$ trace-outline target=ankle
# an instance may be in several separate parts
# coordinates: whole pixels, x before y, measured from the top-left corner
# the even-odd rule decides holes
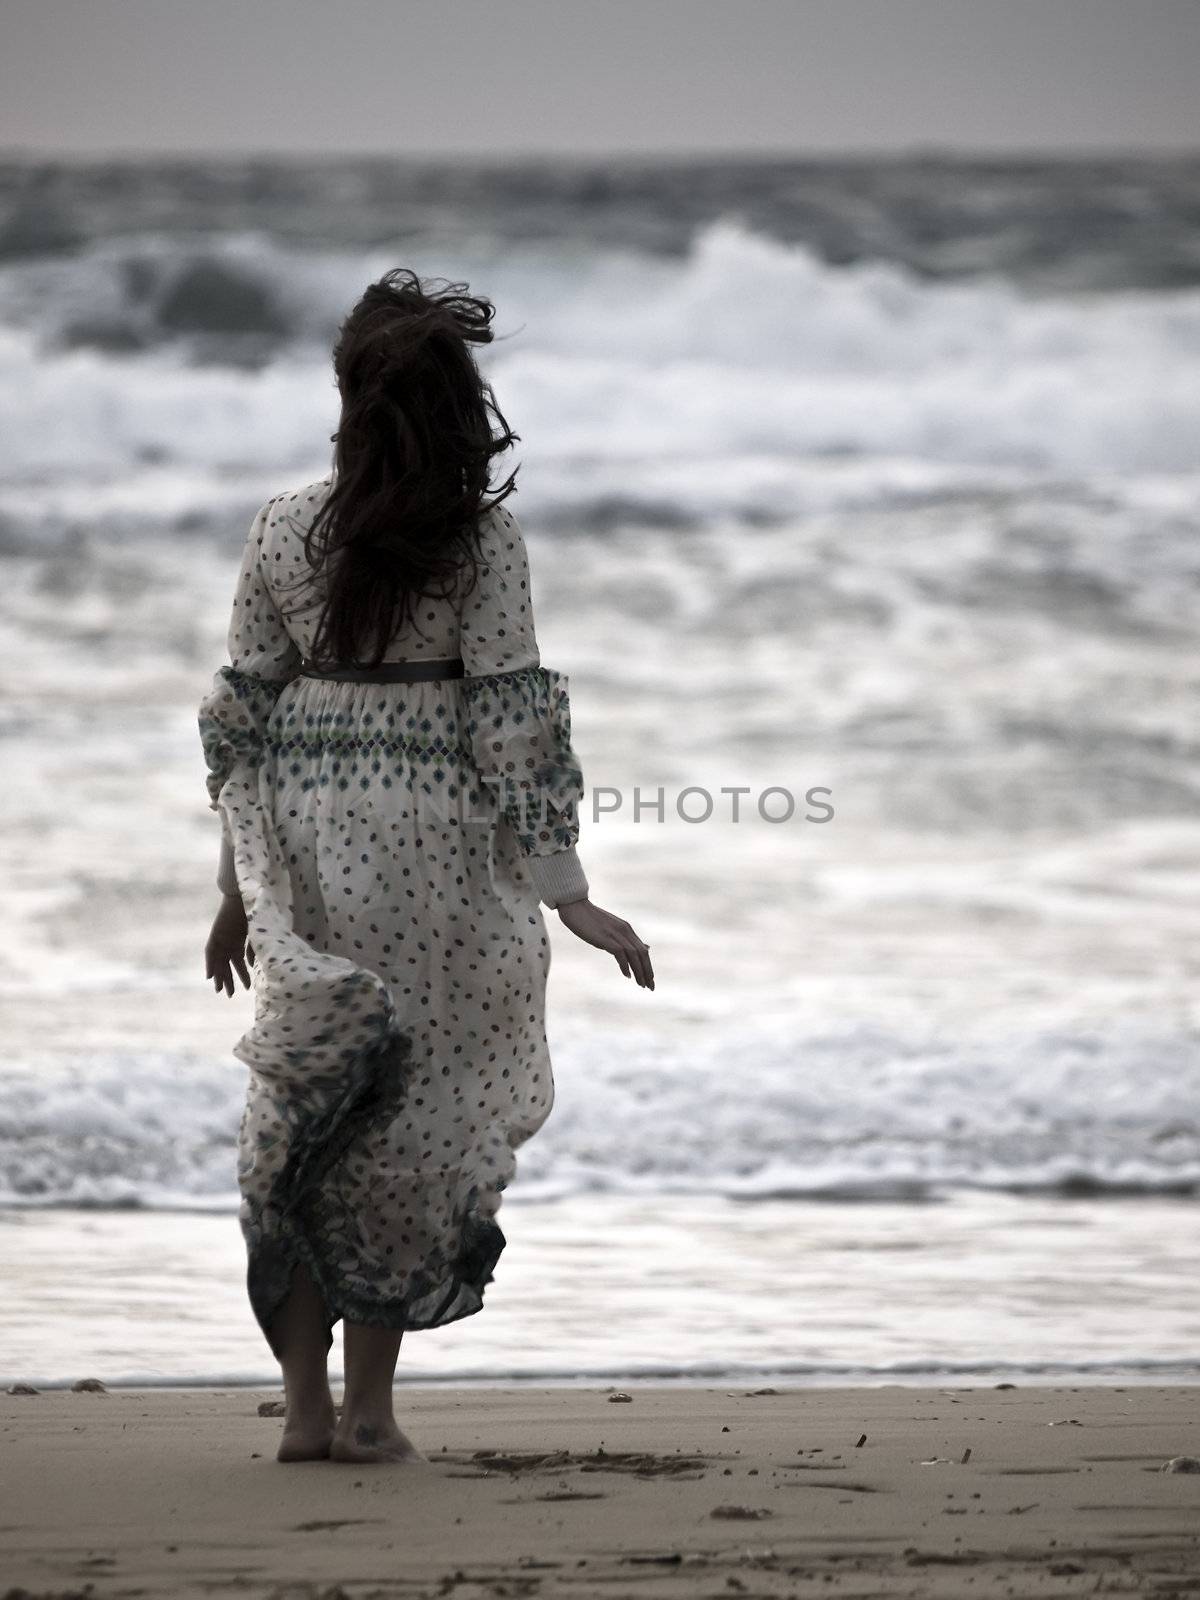
[[[392,1396],[389,1392],[385,1395],[367,1396],[347,1396],[342,1407],[341,1416],[342,1425],[347,1428],[363,1425],[387,1429],[395,1429],[397,1425],[394,1413]]]
[[[285,1382],[285,1406],[287,1415],[333,1415],[333,1400],[327,1383],[309,1380],[302,1382]]]

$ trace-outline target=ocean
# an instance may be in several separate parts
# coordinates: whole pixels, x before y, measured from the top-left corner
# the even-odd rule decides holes
[[[250,997],[215,998],[202,975],[218,844],[194,716],[221,661],[239,549],[261,501],[327,473],[338,410],[329,352],[338,321],[370,280],[395,264],[469,285],[495,300],[497,340],[479,359],[519,440],[516,509],[529,541],[542,661],[569,675],[576,745],[590,790],[581,848],[597,901],[629,919],[652,947],[658,989],[643,993],[549,918],[555,1106],[501,1208],[509,1243],[483,1314],[405,1342],[401,1373],[434,1381],[532,1377],[891,1381],[897,1374],[1200,1376],[1196,1217],[1200,1162],[1196,603],[1200,584],[1200,159],[972,160],[933,155],[872,160],[438,164],[367,160],[0,161],[0,736],[3,740],[0,1127],[0,1378],[261,1382],[273,1367],[243,1304],[233,1151],[243,1077],[230,1047],[249,1022]]]

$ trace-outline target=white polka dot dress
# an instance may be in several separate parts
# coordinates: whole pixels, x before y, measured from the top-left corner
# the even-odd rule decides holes
[[[238,1150],[250,1301],[267,1338],[297,1263],[305,1262],[327,1302],[328,1319],[405,1329],[436,1327],[477,1311],[506,1240],[495,1218],[503,1190],[515,1174],[517,1149],[544,1124],[555,1098],[543,1009],[551,953],[539,899],[573,899],[588,889],[575,855],[583,779],[571,745],[567,680],[539,663],[524,542],[515,517],[502,504],[482,522],[480,581],[445,600],[420,602],[415,623],[394,637],[386,661],[463,657],[467,677],[410,683],[329,681],[302,675],[318,612],[296,610],[305,563],[302,535],[332,482],[329,478],[266,503],[251,524],[234,602],[228,655],[199,711],[211,803],[219,812],[256,959],[254,1023],[234,1049],[251,1070]]]

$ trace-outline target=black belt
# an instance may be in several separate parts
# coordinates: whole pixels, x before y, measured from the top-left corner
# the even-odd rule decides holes
[[[465,673],[464,661],[460,658],[450,658],[385,662],[374,668],[362,668],[351,665],[334,665],[324,669],[303,661],[300,676],[332,681],[362,683],[435,681],[464,677]]]

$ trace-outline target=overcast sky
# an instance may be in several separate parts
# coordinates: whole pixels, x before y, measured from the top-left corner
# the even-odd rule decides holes
[[[10,152],[380,152],[416,154],[810,152],[928,148],[1015,151],[1199,148],[1200,0],[486,0],[0,0],[0,146]]]

